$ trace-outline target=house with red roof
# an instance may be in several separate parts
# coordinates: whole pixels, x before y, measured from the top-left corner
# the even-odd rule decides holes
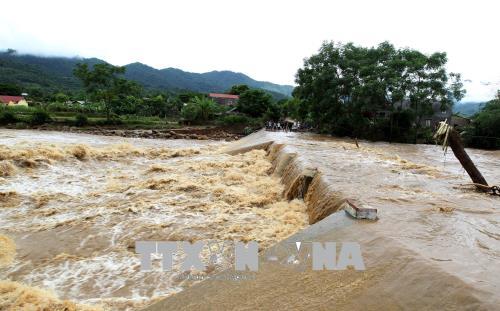
[[[237,95],[226,94],[214,93],[210,93],[209,96],[209,98],[222,105],[227,106],[234,106],[236,105],[239,98],[239,96]]]
[[[8,106],[13,106],[11,105],[20,106],[28,106],[28,104],[24,97],[22,96],[16,96],[4,95],[0,95],[0,104]]]

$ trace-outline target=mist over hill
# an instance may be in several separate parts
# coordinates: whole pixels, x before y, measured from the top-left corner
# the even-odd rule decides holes
[[[461,102],[463,103],[458,103],[453,106],[453,112],[456,113],[460,114],[464,116],[472,116],[478,112],[484,107],[485,103],[483,102]]]
[[[137,62],[126,65],[126,78],[137,82],[147,89],[176,92],[186,90],[205,93],[210,92],[224,92],[237,84],[246,84],[251,87],[266,90],[276,98],[290,97],[294,86],[286,85],[280,85],[269,82],[255,80],[244,74],[230,71],[214,71],[203,73],[193,73],[174,68],[157,69]],[[102,59],[92,58],[46,57],[32,55],[25,55],[7,51],[8,52],[0,52],[0,83],[13,83],[25,88],[34,88],[39,87],[54,90],[65,90],[72,91],[81,89],[81,83],[73,74],[73,70],[76,64],[85,63],[92,65],[106,62]]]

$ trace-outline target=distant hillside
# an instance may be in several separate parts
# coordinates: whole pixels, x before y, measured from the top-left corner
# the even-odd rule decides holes
[[[225,92],[232,86],[236,84],[246,84],[253,88],[266,90],[278,99],[290,96],[293,89],[293,86],[275,84],[268,82],[257,81],[243,74],[230,71],[215,71],[204,73],[192,73],[173,68],[168,68],[159,70],[140,63],[133,63],[126,66],[126,78],[137,82],[146,88],[167,91],[176,91],[187,90],[206,93],[211,92]],[[30,55],[19,55],[14,53],[0,52],[0,83],[11,83],[26,87],[40,87],[55,90],[77,90],[81,88],[81,83],[73,75],[72,71],[76,64],[84,62],[91,65],[105,61],[95,58],[86,59],[80,58],[50,57],[42,57]]]
[[[465,102],[463,103],[459,103],[454,105],[453,108],[453,112],[456,113],[466,116],[471,116],[475,114],[481,110],[484,107],[485,103],[483,102]]]

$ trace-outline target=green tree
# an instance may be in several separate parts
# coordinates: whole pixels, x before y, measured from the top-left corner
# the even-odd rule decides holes
[[[16,85],[12,84],[10,84],[0,83],[0,95],[4,95],[17,96],[21,95],[22,91],[20,87]]]
[[[264,119],[266,120],[279,121],[283,116],[282,111],[282,107],[280,104],[273,102],[268,106],[268,107],[264,115]]]
[[[424,116],[433,114],[433,106],[436,102],[440,103],[443,111],[451,107],[455,101],[461,100],[466,92],[463,89],[459,74],[447,74],[445,67],[447,61],[447,57],[445,53],[434,53],[429,56],[415,50],[406,49],[401,51],[405,65],[405,72],[403,79],[407,93],[407,97],[410,101],[415,113],[416,119],[415,142],[416,144],[419,131]],[[451,84],[448,83],[451,77]]]
[[[141,109],[140,113],[145,115],[152,116],[165,116],[167,112],[167,100],[165,96],[161,94],[157,94],[159,95],[152,96],[144,99]]]
[[[298,98],[293,97],[285,100],[280,101],[279,103],[281,106],[282,116],[286,118],[289,117],[293,119],[302,119],[300,114],[300,110],[301,102]]]
[[[147,111],[147,109],[143,109],[144,108],[143,101],[142,99],[132,95],[128,95],[113,104],[113,112],[119,115],[130,114],[143,114],[145,110]]]
[[[54,100],[58,103],[65,103],[69,100],[69,96],[61,92],[59,92],[54,95]]]
[[[298,110],[303,119],[310,118],[320,131],[343,135],[361,136],[370,134],[377,126],[390,127],[387,136],[391,137],[394,120],[395,106],[405,100],[410,100],[414,113],[404,115],[404,119],[413,116],[418,131],[423,116],[433,114],[432,105],[438,101],[444,109],[463,97],[464,93],[459,74],[448,74],[445,69],[447,59],[445,53],[435,53],[429,56],[412,49],[397,49],[388,42],[384,42],[375,47],[367,48],[356,46],[351,43],[345,44],[336,44],[332,42],[324,42],[318,53],[305,60],[303,67],[298,70],[296,77],[297,86],[293,95],[301,100]],[[388,111],[389,123],[385,119],[378,121],[379,115],[386,117]]]
[[[246,91],[241,94],[239,99],[237,107],[239,111],[248,115],[252,117],[260,117],[264,115],[269,108],[273,101],[271,95],[261,90],[252,89]]]
[[[191,123],[191,122],[195,122],[199,117],[200,113],[200,109],[198,105],[194,103],[188,103],[186,104],[185,104],[181,111],[181,115],[184,120]]]
[[[49,98],[50,97],[46,89],[43,89],[39,87],[31,87],[27,89],[28,96],[31,100],[38,101],[47,101]]]
[[[180,102],[184,103],[188,103],[192,101],[195,97],[200,97],[205,96],[202,94],[197,92],[187,91],[189,92],[184,92],[180,94],[178,94],[178,98]]]
[[[109,120],[114,107],[119,106],[121,101],[129,95],[140,95],[141,91],[140,87],[134,82],[129,81],[121,77],[125,72],[125,67],[119,67],[104,63],[94,65],[92,69],[90,69],[86,63],[77,65],[73,73],[82,81],[88,95],[94,100],[102,102],[105,107],[107,120]]]
[[[183,109],[183,104],[178,97],[170,96],[167,100],[166,106],[167,108],[167,115],[174,116],[178,116],[181,111],[182,107]]]
[[[240,95],[245,92],[251,89],[247,86],[249,85],[241,84],[239,85],[233,85],[229,91],[228,93],[234,95]]]
[[[497,98],[488,102],[482,110],[473,117],[472,124],[465,132],[464,137],[467,145],[473,147],[491,149],[500,149],[500,89],[498,92]]]
[[[36,110],[32,115],[30,119],[30,123],[34,125],[41,125],[45,123],[47,123],[51,121],[51,117],[50,117],[49,113],[43,110]]]
[[[7,109],[4,109],[0,110],[0,125],[4,125],[14,123],[16,123],[18,120],[17,116],[15,115],[13,111],[5,110]]]
[[[202,121],[206,121],[212,118],[217,111],[218,109],[218,105],[212,100],[208,98],[204,97],[196,97],[193,99],[193,103],[197,105],[199,108],[199,117]]]

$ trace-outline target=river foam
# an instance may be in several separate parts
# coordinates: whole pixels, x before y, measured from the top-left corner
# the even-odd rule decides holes
[[[140,260],[133,247],[136,240],[167,240],[174,241],[223,240],[258,241],[262,250],[307,226],[307,215],[302,200],[285,200],[282,195],[283,187],[278,177],[267,174],[272,164],[262,149],[236,155],[223,154],[219,150],[224,143],[183,141],[158,141],[154,145],[150,140],[126,139],[119,141],[113,138],[61,133],[44,133],[32,132],[32,141],[16,140],[17,131],[9,131],[6,141],[0,139],[1,161],[13,169],[11,173],[2,175],[0,183],[0,232],[9,235],[17,244],[17,259],[6,268],[0,269],[0,275],[4,280],[4,299],[14,305],[12,295],[21,295],[34,285],[33,295],[40,297],[46,294],[50,301],[73,301],[75,308],[86,308],[83,303],[114,310],[138,309],[162,297],[176,293],[193,283],[178,271],[161,271],[158,259],[153,272],[140,272]],[[195,274],[211,274],[228,267],[228,263],[222,262],[207,267],[206,271],[189,271]]]

